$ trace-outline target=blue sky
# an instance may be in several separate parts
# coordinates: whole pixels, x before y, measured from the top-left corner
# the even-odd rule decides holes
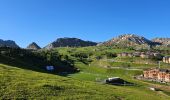
[[[170,37],[170,0],[0,0],[0,38],[6,40],[13,40],[22,47],[26,47],[30,43],[34,41],[38,43],[42,47],[55,40],[60,37],[75,37],[80,38],[85,40],[89,40],[99,42],[105,41],[121,34],[128,33],[133,33],[139,35],[145,36],[145,37],[150,39],[154,37]]]

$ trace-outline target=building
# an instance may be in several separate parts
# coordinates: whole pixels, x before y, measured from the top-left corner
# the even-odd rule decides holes
[[[123,55],[120,53],[118,53],[117,56],[120,57]]]
[[[134,52],[133,55],[135,57],[140,57],[141,53],[142,52]]]
[[[154,57],[158,59],[162,59],[162,55],[159,53],[153,53]]]
[[[162,59],[162,57],[160,53],[151,52],[147,51],[149,52],[137,52],[129,53],[125,52],[117,54],[118,57],[138,57],[150,59],[154,58],[161,59]]]
[[[145,79],[152,80],[160,82],[170,82],[170,70],[166,69],[165,69],[151,68],[153,69],[148,69],[143,71],[143,76]]]
[[[170,63],[170,56],[167,56],[163,57],[163,62],[166,63]]]
[[[165,75],[165,80],[166,82],[170,82],[170,73],[169,73]]]
[[[46,70],[49,71],[53,71],[54,70],[54,66],[46,66]]]
[[[133,57],[133,53],[128,53],[128,57]]]
[[[140,57],[143,58],[149,58],[149,55],[144,53],[141,53]]]
[[[146,70],[142,73],[144,73],[144,76],[145,78],[156,79],[158,78],[159,69],[149,69],[147,70]]]
[[[127,57],[128,55],[128,53],[124,52],[120,55],[122,55],[122,57]]]

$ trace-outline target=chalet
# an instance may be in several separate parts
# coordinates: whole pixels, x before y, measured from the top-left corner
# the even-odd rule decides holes
[[[122,53],[122,57],[127,57],[128,55],[128,53],[124,52]]]
[[[146,79],[148,79],[160,82],[170,82],[170,70],[166,69],[161,69],[155,68],[153,69],[148,69],[143,71],[143,77]]]
[[[144,53],[141,53],[140,57],[143,58],[149,58],[149,55]]]
[[[140,57],[141,53],[142,52],[134,52],[133,55],[135,57]]]
[[[167,56],[163,57],[163,62],[166,63],[170,63],[170,56]]]
[[[145,70],[144,73],[144,77],[147,78],[153,79],[157,79],[159,71],[159,69],[148,69],[150,70]]]
[[[160,70],[158,74],[158,81],[163,82],[165,82],[165,78],[167,71],[165,70]]]
[[[160,53],[153,52],[147,51],[149,52],[139,52],[129,53],[125,52],[117,54],[118,57],[135,57],[148,58],[146,59],[152,58],[156,58],[161,59],[162,57]]]

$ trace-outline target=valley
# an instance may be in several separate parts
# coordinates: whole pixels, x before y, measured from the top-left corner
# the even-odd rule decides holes
[[[49,49],[44,48],[40,49],[40,48],[36,43],[32,43],[27,49],[18,48],[2,47],[0,49],[0,89],[0,99],[42,99],[73,100],[78,99],[85,100],[90,99],[101,100],[142,100],[145,96],[145,100],[162,100],[166,100],[170,99],[170,92],[169,83],[161,83],[153,81],[139,80],[134,77],[138,76],[143,75],[143,71],[147,69],[154,68],[169,69],[170,64],[163,62],[163,57],[169,55],[169,48],[163,49],[159,49],[155,47],[149,48],[137,49],[130,47],[129,48],[113,46],[96,46],[74,47],[70,46],[53,48]],[[117,77],[128,82],[133,84],[132,86],[124,85],[120,86],[108,84],[106,84],[106,79]],[[52,66],[55,68],[52,70],[47,70],[45,66]],[[152,56],[152,54],[160,55],[158,56]]]

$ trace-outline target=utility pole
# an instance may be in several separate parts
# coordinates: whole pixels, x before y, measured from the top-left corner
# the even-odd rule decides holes
[[[161,61],[158,61],[159,66],[159,70],[160,68]]]

